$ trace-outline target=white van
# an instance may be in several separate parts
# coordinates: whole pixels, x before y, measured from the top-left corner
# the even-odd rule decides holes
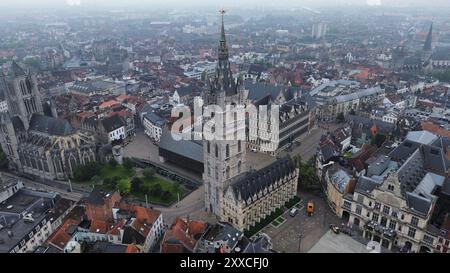
[[[292,208],[289,213],[290,216],[293,217],[298,213],[298,209],[296,208]]]

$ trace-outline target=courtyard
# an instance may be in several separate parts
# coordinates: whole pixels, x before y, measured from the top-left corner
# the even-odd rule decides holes
[[[325,200],[322,196],[304,192],[300,192],[298,197],[302,200],[294,206],[299,209],[298,213],[293,217],[289,215],[289,210],[287,210],[279,217],[269,225],[263,228],[260,232],[265,233],[271,237],[273,245],[273,249],[279,252],[291,253],[308,252],[324,234],[328,232],[330,224],[340,224],[340,219],[334,215],[328,206]],[[311,216],[307,216],[306,209],[306,203],[310,200],[314,202],[314,214]]]

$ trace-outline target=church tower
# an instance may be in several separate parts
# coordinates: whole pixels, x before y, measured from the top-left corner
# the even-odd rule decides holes
[[[236,82],[232,74],[230,66],[228,49],[226,41],[223,17],[226,11],[222,10],[220,11],[222,18],[218,54],[218,60],[214,77],[206,79],[206,89],[203,95],[203,99],[206,108],[216,105],[222,110],[215,109],[214,114],[208,118],[204,117],[205,122],[211,121],[211,119],[225,121],[210,128],[206,125],[204,131],[217,137],[203,140],[204,152],[204,169],[203,178],[205,186],[205,207],[207,211],[213,213],[221,218],[223,212],[221,205],[225,189],[235,177],[246,171],[245,156],[246,152],[245,129],[245,115],[238,114],[234,107],[237,105],[243,106],[244,102],[244,94],[241,82]]]
[[[15,116],[19,117],[23,124],[25,130],[28,130],[31,117],[34,113],[43,114],[43,107],[41,97],[37,87],[36,79],[28,72],[28,73],[13,60],[8,70],[8,74],[0,78],[0,88],[4,90],[5,97],[8,105],[8,111],[11,117]]]
[[[428,32],[426,40],[423,47],[423,54],[422,58],[424,62],[425,62],[429,60],[432,54],[432,41],[433,27],[433,23],[432,23]]]

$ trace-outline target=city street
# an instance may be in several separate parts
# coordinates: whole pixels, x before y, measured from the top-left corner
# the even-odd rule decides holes
[[[2,176],[12,178],[17,179],[23,182],[25,187],[31,188],[31,189],[44,191],[51,192],[55,192],[59,193],[63,197],[75,201],[79,201],[82,197],[88,194],[83,192],[75,189],[71,192],[68,191],[69,187],[68,185],[63,185],[58,182],[53,182],[54,185],[44,184],[40,181],[34,181],[8,173],[1,172]]]

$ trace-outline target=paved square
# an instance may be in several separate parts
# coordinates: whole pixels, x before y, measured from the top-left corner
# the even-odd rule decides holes
[[[293,253],[306,252],[312,248],[316,243],[329,229],[329,224],[340,224],[340,219],[333,214],[323,198],[318,196],[307,193],[300,193],[299,197],[303,200],[300,203],[298,214],[294,217],[289,215],[289,210],[286,210],[282,216],[287,220],[275,227],[271,224],[265,227],[261,232],[269,235],[272,240],[274,250],[280,252]],[[313,216],[307,216],[304,204],[312,199],[315,204],[315,212]],[[302,234],[302,238],[300,242],[300,234]]]
[[[320,239],[307,253],[370,253],[366,248],[366,246],[355,240],[349,236],[344,234],[335,234],[330,230],[324,234]]]

